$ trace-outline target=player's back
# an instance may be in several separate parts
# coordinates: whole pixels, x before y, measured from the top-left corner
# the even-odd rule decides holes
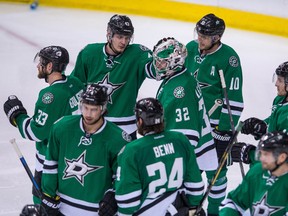
[[[191,150],[193,153],[193,149],[185,135],[182,134],[182,133],[170,131],[166,131],[159,134],[154,134],[146,136],[140,139],[134,141],[130,143],[126,146],[124,151],[125,155],[129,157],[134,159],[139,172],[139,178],[144,181],[142,183],[143,193],[143,197],[148,197],[152,198],[157,197],[157,193],[163,193],[163,191],[172,191],[180,188],[183,183],[183,178],[182,178],[185,174],[186,167],[186,163],[191,155]],[[159,184],[157,188],[155,186],[154,191],[148,188],[150,183],[159,178],[159,179],[163,180],[163,184]],[[164,181],[167,178],[170,176],[174,178],[174,183],[172,187],[168,181]],[[156,171],[161,173],[159,175],[151,174]],[[175,171],[184,175],[172,176],[176,174]]]

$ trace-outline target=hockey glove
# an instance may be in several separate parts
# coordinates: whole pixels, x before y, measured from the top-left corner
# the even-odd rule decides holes
[[[232,134],[232,132],[228,131],[219,131],[219,130],[215,128],[212,132],[212,135],[214,139],[214,141],[216,148],[218,160],[220,161],[222,157],[225,152],[231,138]],[[233,164],[233,162],[229,153],[228,156],[226,165],[229,166]]]
[[[256,140],[258,140],[262,137],[261,136],[265,134],[267,130],[267,126],[265,122],[257,118],[251,117],[253,118],[249,118],[244,121],[244,124],[241,130],[241,133],[245,134],[249,134],[253,135]]]
[[[17,125],[15,120],[18,115],[23,114],[27,114],[27,112],[25,108],[24,108],[22,103],[15,95],[11,95],[7,98],[9,99],[4,103],[4,111],[8,118],[11,124],[16,127]]]
[[[60,197],[58,196],[55,198],[53,198],[48,195],[44,193],[43,192],[42,197],[41,206],[45,209],[46,213],[50,216],[57,216],[59,213],[60,201]]]
[[[117,203],[115,197],[115,191],[111,189],[106,191],[103,198],[100,202],[99,204],[99,208],[98,215],[101,216],[114,216],[116,213],[118,209]]]
[[[189,209],[189,216],[206,216],[206,214],[203,208],[201,208],[200,212],[199,212],[196,214],[197,207],[193,207]]]
[[[251,150],[255,150],[257,148],[254,145],[248,144],[241,142],[233,144],[231,151],[231,154],[233,162],[242,162],[246,164],[250,164],[251,162],[251,157],[250,159],[249,154]]]

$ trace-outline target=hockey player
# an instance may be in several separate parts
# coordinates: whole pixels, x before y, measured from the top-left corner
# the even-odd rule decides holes
[[[279,131],[284,129],[288,130],[288,123],[287,119],[288,111],[288,65],[288,61],[281,64],[276,68],[275,72],[274,77],[276,76],[276,80],[275,85],[277,88],[277,95],[273,102],[271,115],[267,119],[263,120],[253,117],[246,119],[242,128],[241,132],[244,134],[249,134],[253,135],[256,140],[260,139],[266,132]],[[247,164],[254,164],[255,160],[255,146],[250,144],[240,142],[233,145],[232,150],[232,157],[233,161],[237,162],[241,161]]]
[[[185,59],[187,55],[186,47],[181,43],[173,38],[162,38],[155,46],[153,52],[153,63],[156,70],[157,77],[161,77],[162,81],[157,93],[157,99],[164,105],[166,126],[167,129],[181,132],[187,136],[191,144],[195,147],[195,151],[199,168],[201,170],[206,172],[209,182],[211,180],[218,166],[218,162],[215,147],[211,133],[211,129],[205,107],[200,88],[196,80],[189,72],[184,65]]]
[[[108,96],[106,87],[95,84],[90,84],[87,88],[82,97],[80,104],[82,115],[66,116],[56,123],[52,127],[49,139],[49,143],[44,164],[42,183],[43,199],[41,204],[46,210],[49,216],[57,215],[59,210],[62,215],[76,216],[77,215],[94,216],[98,215],[99,202],[102,198],[106,190],[112,188],[112,184],[113,176],[116,172],[116,168],[117,154],[124,145],[131,140],[130,136],[113,123],[103,119],[107,109]]]
[[[243,82],[241,65],[239,57],[233,48],[221,42],[222,36],[225,30],[225,24],[224,20],[212,14],[207,14],[198,21],[196,25],[195,32],[198,37],[187,44],[188,56],[185,63],[187,68],[198,81],[202,92],[207,111],[214,107],[215,101],[219,99],[223,101],[223,105],[216,109],[210,117],[210,123],[213,131],[212,134],[213,135],[219,161],[225,151],[230,139],[233,130],[230,119],[226,99],[230,100],[229,101],[233,121],[233,125],[237,125],[243,110],[242,82]],[[220,179],[216,185],[219,185],[211,190],[211,196],[208,197],[209,202],[208,209],[208,215],[218,215],[218,208],[221,202],[225,197],[225,193],[227,186],[227,180],[226,175],[228,167],[224,166],[219,176]],[[227,86],[227,99],[225,97],[219,74],[220,69],[223,71],[224,79]],[[231,165],[231,159],[226,162]]]
[[[107,32],[107,43],[100,43],[88,44],[78,55],[75,67],[72,74],[80,79],[85,84],[93,83],[104,84],[109,87],[108,113],[106,119],[115,123],[131,135],[134,140],[136,137],[136,120],[133,111],[139,89],[145,78],[145,64],[152,60],[151,50],[139,44],[129,44],[133,40],[134,28],[130,19],[130,18],[124,15],[119,15],[117,14],[112,16],[108,23]]]
[[[186,136],[181,133],[164,129],[164,118],[163,107],[157,99],[151,98],[145,98],[138,101],[135,107],[135,111],[137,122],[138,132],[142,137],[130,143],[119,153],[116,183],[116,198],[118,205],[118,215],[144,215],[148,216],[155,215],[160,216],[177,215],[181,216],[188,215],[189,207],[191,216],[203,196],[204,188],[204,184],[197,164],[193,146],[189,142]],[[203,209],[199,215],[205,215]],[[186,194],[181,191],[186,191]]]
[[[234,190],[228,193],[227,197],[223,202],[220,209],[220,215],[234,216],[242,215],[248,208],[251,215],[262,215],[281,216],[288,215],[288,184],[287,186],[288,178],[288,134],[286,130],[268,133],[262,137],[257,147],[257,154],[259,157],[261,163],[257,163],[250,169],[240,185]]]
[[[39,187],[41,186],[41,178],[43,166],[48,140],[50,129],[53,123],[65,115],[70,115],[78,112],[78,101],[85,86],[76,77],[66,76],[65,77],[64,72],[69,61],[69,53],[65,48],[58,46],[49,46],[40,50],[35,57],[35,62],[37,65],[39,79],[45,79],[49,86],[41,90],[38,97],[35,107],[34,115],[29,117],[21,101],[14,95],[9,96],[8,100],[4,104],[4,110],[9,120],[12,125],[18,127],[19,130],[23,138],[36,141],[36,154],[35,179]],[[33,187],[34,202],[39,204],[40,200],[37,196],[36,192]]]

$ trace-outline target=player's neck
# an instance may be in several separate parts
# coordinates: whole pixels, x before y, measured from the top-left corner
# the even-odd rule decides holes
[[[100,117],[100,119],[98,121],[91,125],[86,124],[83,120],[83,123],[84,129],[86,133],[93,134],[99,130],[99,128],[101,128],[104,122],[104,121],[103,117]]]
[[[64,79],[63,78],[62,74],[57,72],[55,72],[51,73],[49,76],[48,74],[47,83],[50,85],[54,82],[58,80]]]
[[[218,44],[218,42],[214,44],[211,46],[212,47],[206,50],[202,50],[201,55],[206,55],[214,52],[218,49],[221,44],[220,41]]]
[[[116,56],[120,53],[117,53],[117,51],[114,51],[109,43],[108,42],[105,46],[105,50],[106,54],[110,55],[111,56]]]
[[[282,165],[276,170],[272,173],[273,176],[277,176],[278,177],[283,175],[287,173],[288,173],[288,163],[285,163]]]

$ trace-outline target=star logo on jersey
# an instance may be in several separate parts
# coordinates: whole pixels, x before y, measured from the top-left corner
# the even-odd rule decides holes
[[[110,73],[109,73],[107,74],[106,74],[104,78],[103,77],[102,81],[98,82],[97,84],[105,86],[108,88],[108,103],[113,104],[112,97],[113,93],[120,88],[125,84],[125,82],[123,83],[115,84],[110,82],[109,79]]]
[[[201,89],[204,88],[211,86],[210,84],[202,82],[200,82],[197,78],[199,70],[198,68],[194,73],[193,75],[194,77],[198,82],[198,84]]]
[[[76,159],[68,160],[70,159],[65,158],[66,167],[64,171],[64,175],[62,179],[64,180],[70,178],[75,178],[83,187],[84,185],[84,179],[89,173],[93,172],[102,168],[104,166],[93,166],[88,164],[85,160],[86,155],[86,151],[85,151]]]
[[[265,215],[271,215],[280,210],[284,208],[285,207],[277,206],[270,206],[267,202],[267,191],[263,196],[259,202],[253,203],[253,215],[260,215],[258,216]]]

